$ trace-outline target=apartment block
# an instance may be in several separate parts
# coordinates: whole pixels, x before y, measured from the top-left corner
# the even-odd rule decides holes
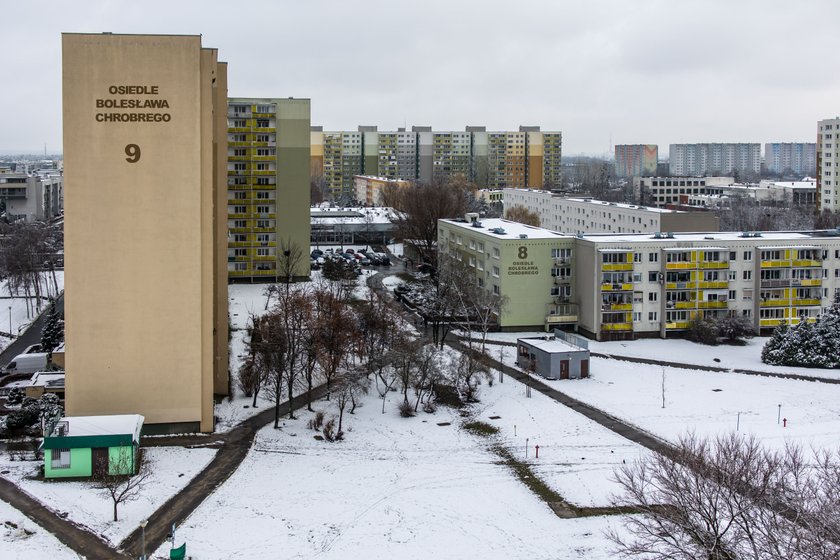
[[[710,315],[736,315],[748,317],[758,331],[767,332],[783,323],[792,324],[813,320],[840,295],[840,234],[836,231],[790,232],[607,234],[569,235],[498,219],[478,220],[468,215],[464,220],[439,220],[438,242],[441,250],[460,258],[475,270],[477,284],[509,299],[498,322],[506,330],[550,329],[559,326],[601,340],[681,336],[693,319]]]
[[[817,186],[817,211],[840,211],[840,190],[837,185],[840,180],[840,147],[838,143],[840,139],[840,118],[836,117],[832,119],[819,120],[817,126],[818,130],[816,148]]]
[[[227,111],[228,137],[227,171],[228,199],[227,211],[228,241],[227,257],[229,278],[239,280],[277,280],[280,268],[278,262],[290,248],[297,247],[307,255],[310,237],[309,205],[310,199],[309,170],[310,162],[310,103],[309,99],[229,98]],[[309,277],[309,260],[302,257],[294,273],[295,278],[303,279]]]
[[[375,177],[358,175],[354,177],[354,199],[367,206],[383,206],[383,192],[389,189],[399,189],[409,186],[411,183],[407,181],[382,177]]]
[[[719,218],[712,213],[703,211],[682,211],[603,201],[587,197],[568,197],[554,194],[550,191],[530,189],[504,189],[504,211],[516,206],[521,206],[538,215],[541,227],[551,230],[569,233],[632,233],[682,231],[717,231],[719,227]]]
[[[408,130],[401,128],[396,131],[379,131],[376,126],[360,126],[356,132],[326,132],[320,127],[312,127],[310,172],[314,181],[322,181],[336,197],[352,197],[352,182],[355,174],[428,183],[460,177],[484,187],[495,189],[507,187],[530,188],[543,188],[560,185],[562,176],[562,134],[558,132],[541,132],[537,126],[523,126],[516,132],[489,132],[482,126],[468,126],[465,131],[435,131],[429,126],[415,126]]]
[[[799,177],[812,176],[816,173],[816,143],[766,143],[764,160],[765,164],[765,170],[770,173],[789,175],[795,175]]]
[[[45,172],[37,174],[21,173],[0,170],[0,199],[5,205],[6,218],[11,221],[47,221],[59,215],[62,211],[63,191],[63,176],[56,171],[52,173]]]
[[[654,144],[649,145],[617,145],[614,147],[615,155],[614,166],[616,176],[624,178],[628,177],[645,176],[651,176],[656,175],[656,169],[658,161],[658,146]]]
[[[671,176],[707,176],[735,174],[750,174],[759,175],[761,171],[761,148],[759,143],[703,143],[699,144],[671,144],[669,150],[669,171]]]
[[[227,70],[214,49],[202,48],[200,36],[73,34],[62,35],[63,79],[63,135],[65,174],[65,257],[66,413],[71,416],[123,414],[142,414],[147,432],[212,431],[214,426],[213,394],[228,393],[227,276],[225,268],[227,123],[226,118]]]
[[[633,177],[634,199],[643,205],[650,206],[664,207],[669,204],[679,204],[681,195],[701,195],[720,194],[718,187],[733,185],[735,181],[734,177],[695,177],[676,176],[672,177]]]

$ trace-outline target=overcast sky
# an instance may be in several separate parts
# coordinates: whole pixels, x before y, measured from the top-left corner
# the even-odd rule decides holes
[[[354,129],[360,124],[375,124],[382,130],[426,124],[440,130],[463,130],[464,125],[486,125],[489,130],[509,130],[525,124],[564,132],[564,154],[606,154],[615,143],[658,143],[663,154],[669,143],[727,141],[816,141],[816,120],[840,115],[840,73],[836,57],[840,51],[840,0],[545,0],[443,0],[151,1],[68,1],[6,0],[0,7],[0,151],[61,151],[61,32],[203,34],[203,46],[219,48],[220,59],[229,62],[229,95],[312,98],[312,122],[333,130]]]

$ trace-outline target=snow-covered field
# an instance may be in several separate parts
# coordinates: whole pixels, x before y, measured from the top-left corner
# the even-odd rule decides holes
[[[49,305],[49,301],[43,298],[39,301],[34,298],[27,299],[22,297],[10,297],[6,281],[0,281],[0,331],[7,334],[11,326],[11,333],[16,336],[37,318],[38,314]],[[64,271],[56,271],[56,280],[59,291],[63,290],[64,276]],[[3,335],[0,339],[0,352],[12,341]],[[50,274],[49,281],[50,294],[54,293],[53,281]]]
[[[68,481],[46,482],[29,478],[37,469],[39,463],[28,461],[10,461],[5,455],[0,462],[1,469],[9,472],[3,476],[13,481],[25,491],[56,512],[67,514],[68,519],[86,527],[106,540],[116,544],[138,527],[139,522],[157,510],[164,502],[181,489],[212,460],[217,451],[210,449],[188,449],[177,447],[144,448],[145,457],[153,462],[152,468],[154,473],[137,500],[120,505],[118,509],[119,521],[113,522],[113,504],[110,498],[93,489],[86,482]],[[1,553],[0,558],[7,558]]]
[[[286,420],[280,431],[267,427],[259,432],[252,450],[239,470],[179,528],[178,544],[185,538],[189,554],[198,559],[238,558],[245,549],[252,556],[295,558],[363,558],[368,559],[459,558],[610,559],[603,531],[609,525],[620,526],[619,518],[560,519],[508,471],[488,448],[490,441],[460,430],[462,419],[453,409],[441,408],[433,415],[422,413],[412,419],[399,418],[395,408],[401,396],[391,392],[384,416],[374,393],[354,415],[345,415],[346,440],[336,444],[316,440],[306,424],[310,416],[303,411],[299,420]],[[483,390],[483,401],[475,412],[481,418],[499,414],[501,420],[486,420],[502,428],[501,440],[515,445],[529,433],[546,444],[545,465],[539,468],[557,487],[585,503],[600,503],[610,484],[604,482],[605,471],[620,458],[639,454],[634,446],[542,398],[525,399],[521,386],[511,381]],[[322,400],[318,408],[335,409]]]
[[[0,556],[5,560],[27,560],[40,559],[63,560],[80,559],[78,555],[66,547],[51,534],[33,522],[19,511],[0,500]]]

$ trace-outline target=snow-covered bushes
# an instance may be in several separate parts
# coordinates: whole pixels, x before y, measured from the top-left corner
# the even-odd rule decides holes
[[[840,368],[840,307],[836,302],[813,323],[803,321],[793,326],[783,324],[778,327],[763,348],[761,358],[764,363],[778,365],[823,368]]]

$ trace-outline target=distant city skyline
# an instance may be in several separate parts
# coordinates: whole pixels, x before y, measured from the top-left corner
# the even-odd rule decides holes
[[[0,153],[61,152],[61,32],[202,34],[205,42],[218,48],[220,59],[230,64],[230,96],[303,97],[312,99],[312,123],[328,130],[352,130],[361,124],[377,125],[381,131],[426,124],[437,130],[462,130],[468,125],[484,125],[489,130],[509,130],[529,124],[563,132],[564,154],[610,156],[615,144],[657,144],[664,159],[669,144],[720,142],[815,142],[817,121],[840,114],[840,75],[826,70],[840,40],[833,27],[840,18],[840,5],[829,0],[815,0],[801,4],[714,0],[673,3],[665,0],[579,2],[526,0],[515,5],[494,1],[395,3],[382,0],[297,2],[257,2],[238,6],[216,1],[163,2],[158,0],[135,4],[101,0],[82,0],[71,4],[40,0],[3,6],[5,27],[0,39],[5,87],[0,90]]]

